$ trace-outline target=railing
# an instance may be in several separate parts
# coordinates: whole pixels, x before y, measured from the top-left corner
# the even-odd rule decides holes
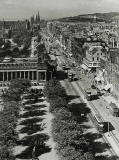
[[[100,62],[95,62],[89,61],[86,59],[84,59],[84,64],[86,64],[86,66],[91,67],[100,67]]]
[[[8,70],[13,69],[33,69],[37,68],[38,64],[37,66],[37,63],[0,63],[0,70],[6,69],[10,69]]]

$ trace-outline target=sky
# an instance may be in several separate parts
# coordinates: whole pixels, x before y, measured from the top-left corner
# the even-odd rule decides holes
[[[93,13],[102,12],[100,13],[107,12],[119,12],[119,0],[0,0],[0,19],[1,21],[4,17],[5,20],[20,20],[24,19],[29,18],[34,14],[34,15],[39,11],[41,18],[49,19],[54,18],[65,17],[69,16],[73,16],[82,14]]]

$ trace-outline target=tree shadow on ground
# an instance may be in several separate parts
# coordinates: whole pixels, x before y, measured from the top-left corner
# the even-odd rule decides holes
[[[28,119],[21,121],[20,125],[28,125],[40,122],[44,119],[43,118],[39,118],[35,117],[35,118]]]
[[[115,129],[113,125],[109,122],[104,122],[104,128],[103,126],[104,130],[104,134],[105,133],[109,131],[113,131]]]
[[[94,155],[97,153],[102,153],[106,151],[108,149],[110,149],[110,147],[108,143],[104,143],[99,141],[94,141],[97,139],[102,138],[102,135],[97,133],[93,133],[89,132],[91,133],[84,134],[84,136],[87,141],[88,143],[89,141],[89,147],[91,151]]]
[[[31,111],[31,110],[27,112],[25,112],[25,113],[20,115],[21,118],[26,118],[38,116],[42,116],[46,114],[46,111],[44,110],[37,110]]]
[[[45,105],[33,105],[29,106],[24,106],[24,109],[29,110],[34,110],[44,108],[48,106]]]
[[[75,99],[81,97],[79,96],[73,95],[69,95],[68,94],[67,99],[69,102]]]
[[[20,130],[19,132],[23,134],[23,133],[27,133],[29,135],[36,133],[39,131],[42,131],[44,128],[39,124],[40,125],[34,124],[29,124],[31,125],[27,125]]]
[[[97,141],[98,142],[94,141],[96,142],[92,142],[89,146],[89,148],[92,148],[92,153],[94,154],[99,153],[103,153],[104,152],[108,149],[110,149],[110,147],[108,143],[104,143],[100,142]]]
[[[104,155],[106,156],[97,156],[96,155],[95,160],[118,160],[119,158],[119,157],[115,156],[109,156],[111,157]]]
[[[63,71],[57,71],[57,72],[56,76],[57,80],[62,80],[67,79],[67,73],[66,73]]]
[[[39,98],[35,98],[34,101],[34,103],[39,103],[44,102],[44,99]]]
[[[35,99],[36,97],[41,98],[44,96],[41,94],[32,94],[22,97],[25,99]]]
[[[40,99],[36,97],[35,99],[29,99],[24,102],[23,105],[33,104],[37,103],[44,102],[44,99],[41,99],[40,97]]]
[[[84,136],[87,140],[88,141],[91,143],[97,139],[102,137],[102,135],[101,134],[88,132],[89,133],[84,134]]]
[[[42,144],[40,143],[46,141],[49,139],[49,136],[43,133],[41,134],[36,134],[29,136],[24,137],[22,140],[18,140],[17,143],[17,145],[28,146],[34,146],[34,145],[36,142],[37,140],[37,144],[38,143]]]
[[[47,153],[51,151],[51,148],[50,147],[45,145],[46,144],[41,144],[43,145],[36,145],[35,148],[35,156],[37,157],[45,153]],[[31,146],[27,148],[20,154],[16,155],[16,158],[25,159],[31,159],[32,158],[32,154],[34,146]]]
[[[90,110],[86,105],[86,103],[73,103],[68,106],[70,111],[75,118],[77,122],[78,121],[80,123],[88,121],[87,114],[89,114],[91,111]]]
[[[86,129],[91,129],[92,127],[93,126],[82,124],[79,125],[82,127],[82,128],[88,130]]]
[[[90,101],[96,100],[100,98],[99,97],[98,95],[91,95],[90,97]]]
[[[32,99],[25,101],[23,104],[23,105],[34,104],[34,100],[30,100]]]

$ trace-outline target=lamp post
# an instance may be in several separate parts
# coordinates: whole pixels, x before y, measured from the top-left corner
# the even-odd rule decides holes
[[[109,124],[109,120],[108,122],[108,136],[110,136],[109,130],[110,132]],[[109,110],[109,107],[107,106],[105,107]],[[108,113],[109,116],[109,111]]]

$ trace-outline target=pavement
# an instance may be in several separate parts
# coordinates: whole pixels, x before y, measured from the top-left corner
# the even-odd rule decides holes
[[[102,119],[106,122],[110,122],[113,125],[114,129],[114,130],[109,133],[110,132],[106,132],[104,135],[104,136],[110,143],[110,144],[115,152],[116,155],[119,156],[119,124],[118,126],[119,122],[119,118],[117,117],[113,117],[111,110],[106,109],[111,107],[110,106],[109,103],[111,102],[115,102],[115,99],[111,96],[104,96],[99,99],[95,100],[91,102],[93,106],[94,105],[96,109],[96,111],[93,109],[92,108],[91,104],[86,99],[84,94],[80,91],[78,86],[76,85],[82,86],[80,87],[84,90],[86,90],[86,89],[91,87],[91,77],[89,80],[88,76],[87,76],[83,74],[82,76],[81,72],[78,72],[81,77],[82,77],[82,81],[77,81],[77,85],[76,82],[72,82],[73,85],[75,89],[81,96],[83,100],[91,110],[93,114],[97,114],[94,112],[96,112],[104,118]],[[58,60],[60,64],[64,63],[64,57],[60,56],[58,59]]]
[[[93,114],[98,114],[102,117],[104,122],[110,122],[114,128],[113,131],[104,133],[104,137],[109,141],[106,142],[109,142],[113,149],[115,153],[115,155],[119,156],[119,125],[119,117],[113,117],[111,109],[109,104],[112,102],[117,104],[117,101],[111,96],[104,96],[99,98],[99,99],[91,101],[92,102],[87,101],[84,94],[79,88],[79,86],[84,90],[91,87],[91,80],[92,76],[88,75],[90,76],[83,74],[82,76],[82,73],[75,69],[74,69],[79,76],[80,76],[82,80],[81,81],[77,81],[77,84],[76,82],[72,82],[73,86],[75,89],[79,94],[82,98],[83,100],[91,110]],[[60,65],[68,61],[66,57],[62,54],[62,55],[58,57],[58,62]],[[95,106],[95,110],[92,106],[92,105]],[[63,53],[61,48],[60,52]],[[71,62],[71,59],[70,60]]]

